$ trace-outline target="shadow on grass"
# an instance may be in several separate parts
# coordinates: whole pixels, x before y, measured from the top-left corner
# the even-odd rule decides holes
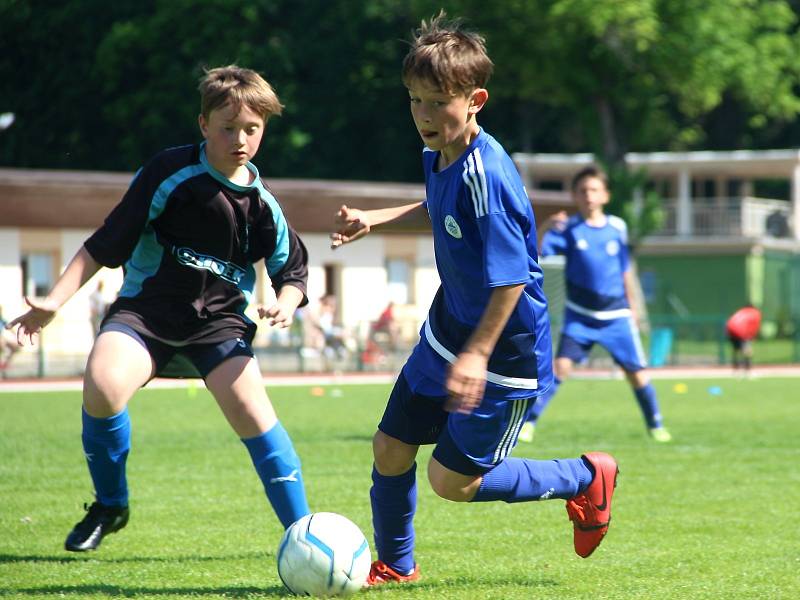
[[[230,587],[198,588],[182,587],[174,588],[166,587],[160,588],[138,587],[133,586],[129,587],[120,586],[95,584],[94,585],[58,586],[57,585],[28,588],[8,589],[0,589],[0,598],[7,596],[28,596],[51,595],[61,597],[83,598],[91,594],[102,594],[113,597],[135,597],[144,595],[153,596],[184,596],[189,595],[193,597],[212,596],[223,596],[229,598],[269,597],[285,597],[288,593],[283,586],[251,587]]]
[[[259,552],[242,553],[234,555],[214,556],[163,556],[159,557],[145,556],[112,557],[96,554],[91,552],[78,554],[40,555],[20,555],[0,554],[0,564],[29,562],[34,563],[63,563],[87,561],[94,561],[106,563],[182,563],[222,561],[256,559],[262,559],[266,556],[271,556],[271,553]],[[0,588],[0,596],[4,590]]]

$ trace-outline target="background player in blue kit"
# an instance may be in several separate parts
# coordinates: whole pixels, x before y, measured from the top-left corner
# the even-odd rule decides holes
[[[551,340],[540,267],[537,263],[536,230],[532,207],[512,161],[497,141],[480,128],[475,117],[489,99],[485,86],[493,69],[481,36],[462,30],[458,23],[447,23],[442,13],[427,24],[424,20],[403,63],[403,81],[409,92],[412,117],[425,146],[423,154],[427,201],[389,209],[364,211],[342,206],[337,216],[337,231],[330,236],[334,248],[362,237],[378,224],[427,212],[432,225],[437,268],[442,282],[423,326],[420,340],[400,373],[373,441],[374,462],[371,495],[375,541],[378,556],[368,578],[369,585],[416,580],[421,572],[414,560],[414,515],[416,508],[416,455],[420,444],[436,444],[427,471],[432,490],[445,499],[461,502],[505,501],[516,502],[556,498],[566,499],[569,516],[574,522],[574,543],[577,554],[586,557],[597,547],[608,529],[611,499],[618,469],[615,460],[606,453],[589,453],[580,458],[548,461],[508,458],[534,399],[549,388],[552,376]]]
[[[624,371],[641,409],[650,435],[658,442],[669,442],[672,436],[664,426],[655,391],[645,371],[646,362],[639,335],[633,300],[634,281],[629,262],[626,223],[618,217],[604,214],[604,207],[610,200],[607,175],[597,167],[590,166],[577,173],[572,182],[572,195],[580,213],[569,218],[562,212],[555,215],[542,225],[541,255],[545,256],[558,254],[566,256],[566,273],[567,297],[563,327],[556,359],[554,384],[550,390],[539,397],[520,435],[523,442],[532,440],[535,423],[560,385],[570,374],[574,363],[584,361],[595,342],[604,347]]]
[[[109,308],[85,368],[83,401],[83,445],[97,498],[65,541],[67,551],[95,550],[105,535],[125,527],[129,517],[126,463],[132,433],[126,405],[136,390],[158,375],[201,375],[233,429],[245,444],[275,512],[285,528],[309,512],[298,457],[265,392],[259,368],[250,346],[256,326],[243,312],[250,302],[255,279],[254,263],[263,258],[278,300],[258,312],[272,326],[289,327],[296,307],[306,302],[307,258],[305,247],[287,222],[277,201],[261,182],[257,168],[250,161],[258,150],[268,117],[281,114],[282,105],[270,85],[256,72],[232,66],[209,70],[200,83],[201,105],[199,124],[205,142],[165,150],[155,156],[136,174],[125,196],[74,257],[44,300],[26,299],[31,310],[8,325],[18,325],[17,338],[31,341],[52,319],[56,311],[103,266],[124,266],[125,276],[118,298]]]

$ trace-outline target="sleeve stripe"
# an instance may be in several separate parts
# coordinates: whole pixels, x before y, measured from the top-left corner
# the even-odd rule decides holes
[[[475,149],[467,158],[464,162],[464,169],[462,175],[463,179],[470,191],[476,218],[480,218],[488,213],[488,194],[485,174],[479,150]]]
[[[468,172],[469,167],[468,160],[464,162],[464,169],[462,174],[462,178],[470,191],[473,207],[476,217],[480,216],[479,211],[479,207],[476,195],[476,191],[473,185]]]

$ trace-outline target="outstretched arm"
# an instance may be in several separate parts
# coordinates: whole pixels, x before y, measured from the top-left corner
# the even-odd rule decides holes
[[[343,205],[335,215],[335,232],[330,235],[332,250],[342,245],[359,239],[370,232],[372,227],[400,219],[412,217],[417,213],[424,210],[420,201],[412,204],[382,209],[368,210],[356,209]]]
[[[30,344],[34,343],[34,338],[53,318],[57,310],[79,290],[102,266],[90,255],[83,245],[72,259],[47,296],[42,300],[36,300],[26,297],[25,301],[29,308],[27,312],[11,321],[6,327],[10,329],[17,326],[17,342],[23,346],[26,335]]]
[[[538,250],[541,252],[543,238],[546,233],[552,229],[563,229],[568,219],[566,211],[561,210],[544,220],[537,229],[537,234]]]
[[[492,292],[489,302],[476,328],[450,368],[446,384],[449,396],[447,410],[468,414],[481,404],[485,388],[488,360],[524,289],[524,283],[515,285],[496,287]]]

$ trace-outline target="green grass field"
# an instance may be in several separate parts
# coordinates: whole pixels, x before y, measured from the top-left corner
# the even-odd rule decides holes
[[[674,381],[656,381],[666,419],[677,441],[663,447],[648,441],[633,397],[623,381],[569,381],[563,388],[539,426],[535,443],[518,447],[514,455],[541,458],[572,457],[588,450],[605,450],[617,456],[621,470],[610,532],[595,554],[585,561],[573,554],[571,528],[562,501],[519,504],[456,505],[435,497],[422,477],[416,527],[423,578],[418,584],[367,591],[371,597],[496,599],[565,598],[714,598],[796,598],[800,590],[800,418],[800,381],[788,379],[732,380],[687,380],[688,393],[676,393]],[[80,443],[79,393],[0,393],[0,598],[63,598],[75,600],[103,598],[275,598],[285,596],[274,565],[281,528],[268,505],[247,454],[205,391],[190,398],[185,390],[142,391],[129,405],[134,429],[128,474],[133,512],[127,529],[106,539],[98,553],[75,555],[62,550],[63,539],[92,495]],[[384,406],[388,385],[327,387],[324,397],[312,396],[308,387],[272,388],[270,394],[301,455],[311,509],[341,512],[359,524],[371,541],[369,498],[372,432]],[[420,463],[426,464],[431,450],[420,452]],[[708,393],[713,385],[721,386],[722,395]]]

